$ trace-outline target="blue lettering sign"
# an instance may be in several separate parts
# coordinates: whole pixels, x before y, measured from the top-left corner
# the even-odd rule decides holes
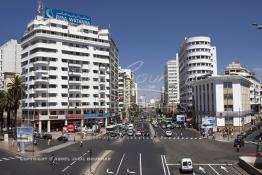
[[[55,9],[46,8],[44,13],[44,17],[47,18],[52,18],[60,20],[67,21],[67,22],[82,25],[80,24],[90,25],[91,23],[91,18],[90,16],[86,16],[78,14],[67,12]]]

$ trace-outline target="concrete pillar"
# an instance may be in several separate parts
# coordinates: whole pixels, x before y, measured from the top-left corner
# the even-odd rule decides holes
[[[107,127],[108,123],[108,118],[105,118],[105,129]]]
[[[51,131],[50,127],[51,123],[50,125],[50,120],[48,120],[47,123],[47,132],[50,132]]]
[[[42,122],[43,121],[39,120],[38,125],[38,132],[41,133],[42,131]]]
[[[84,119],[81,119],[81,124],[80,122],[81,128],[82,128],[84,124]]]
[[[68,122],[69,121],[65,120],[65,124],[63,125],[67,126]]]

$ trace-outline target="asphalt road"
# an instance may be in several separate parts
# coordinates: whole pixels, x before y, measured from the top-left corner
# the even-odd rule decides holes
[[[0,175],[10,175],[29,174],[27,175],[67,174],[82,175],[89,167],[89,153],[88,151],[91,147],[93,151],[92,158],[98,158],[106,150],[111,150],[108,160],[104,160],[97,169],[96,175],[104,175],[108,174],[121,175],[135,174],[136,175],[173,175],[180,174],[179,169],[179,162],[181,158],[189,157],[193,160],[194,172],[195,175],[201,175],[205,173],[209,175],[243,175],[247,174],[237,164],[239,156],[249,154],[255,152],[255,146],[247,144],[241,149],[239,153],[233,147],[232,143],[225,143],[204,139],[200,137],[199,133],[190,129],[172,129],[173,136],[169,138],[165,137],[165,129],[159,128],[154,128],[159,141],[151,138],[133,137],[129,137],[110,139],[97,139],[86,141],[81,149],[79,142],[48,154],[44,154],[40,156],[43,160],[30,160],[20,159],[13,155],[0,151]],[[61,160],[56,160],[56,166],[51,166],[48,160],[52,153]],[[140,122],[137,128],[148,127],[148,123]]]

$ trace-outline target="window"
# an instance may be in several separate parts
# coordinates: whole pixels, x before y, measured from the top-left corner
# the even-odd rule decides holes
[[[56,115],[57,114],[56,111],[50,111],[50,115]]]
[[[68,97],[68,94],[62,94],[62,97]]]
[[[68,86],[66,85],[61,85],[63,89],[64,88],[68,88]]]

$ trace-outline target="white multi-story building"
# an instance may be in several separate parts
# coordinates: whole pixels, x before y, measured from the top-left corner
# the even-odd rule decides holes
[[[167,62],[165,66],[165,74],[164,79],[165,77],[165,104],[166,102],[167,107],[171,107],[172,112],[177,104],[179,104],[179,71],[178,58],[175,58],[177,59],[167,61]]]
[[[217,66],[216,47],[211,46],[211,40],[209,37],[201,36],[197,36],[195,37],[185,38],[180,47],[178,57],[179,68],[179,72],[180,104],[185,105],[189,107],[192,106],[192,90],[191,86],[192,82],[199,80],[204,79],[209,76],[213,76],[217,75]]]
[[[250,91],[250,100],[251,110],[254,112],[259,112],[261,105],[261,96],[260,92],[261,86],[260,81],[256,78],[254,73],[250,71],[238,62],[232,62],[232,63],[228,65],[225,69],[225,75],[238,75],[242,76],[246,78],[251,82]]]
[[[139,108],[147,108],[147,101],[146,96],[139,96],[138,100],[138,104]]]
[[[27,25],[26,31],[21,40],[22,54],[22,74],[26,80],[27,95],[23,102],[23,116],[35,119],[38,125],[39,131],[43,129],[49,131],[53,129],[60,128],[69,123],[77,123],[82,125],[86,121],[96,119],[107,124],[107,118],[112,119],[118,115],[118,50],[108,30],[106,29],[100,29],[96,26],[83,24],[79,25],[70,23],[66,21],[49,18],[47,19],[39,16]]]
[[[21,74],[21,49],[20,44],[18,44],[16,40],[10,39],[12,40],[10,40],[1,46],[0,47],[0,88],[3,88],[4,84],[4,74],[6,73],[17,74]]]
[[[245,127],[249,127],[251,122],[251,114],[250,105],[249,90],[251,82],[245,78],[241,76],[237,75],[226,75],[224,76],[218,76],[210,77],[206,79],[197,81],[192,84],[194,115],[195,116],[194,121],[198,127],[206,130],[213,129],[213,131],[217,131],[217,127],[221,130],[226,128],[230,130],[239,131]]]

